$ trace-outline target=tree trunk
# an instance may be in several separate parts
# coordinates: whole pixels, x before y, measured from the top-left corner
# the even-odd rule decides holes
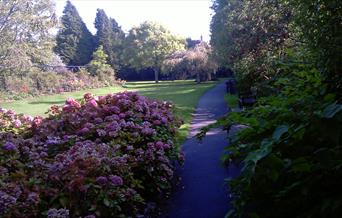
[[[210,72],[208,70],[207,76],[207,80],[210,81],[212,80],[212,77]]]
[[[8,91],[7,90],[7,85],[6,76],[5,75],[1,75],[0,80],[0,90]]]
[[[200,82],[200,74],[198,70],[196,73],[196,83],[199,84]]]
[[[155,79],[155,83],[158,83],[159,82],[158,78],[158,74],[159,74],[158,70],[154,70]]]

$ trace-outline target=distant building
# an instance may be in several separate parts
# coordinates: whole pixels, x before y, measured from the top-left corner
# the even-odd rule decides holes
[[[186,39],[187,45],[188,50],[190,48],[194,48],[195,46],[203,41],[203,38],[202,35],[200,40],[193,40],[190,38],[188,38]]]

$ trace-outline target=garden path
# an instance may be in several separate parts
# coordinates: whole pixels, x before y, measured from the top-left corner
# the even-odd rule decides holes
[[[208,132],[201,143],[194,137],[199,131],[203,127],[211,123],[228,112],[228,108],[224,100],[224,95],[226,91],[224,82],[206,92],[200,99],[192,121],[188,138],[181,148],[185,154],[185,161],[184,166],[178,169],[176,173],[181,177],[181,181],[167,203],[165,213],[160,217],[179,218],[223,218],[230,208],[229,201],[229,193],[225,184],[225,179],[231,176],[237,175],[237,168],[231,167],[225,167],[220,160],[220,158],[224,151],[224,147],[227,145],[226,132],[219,129],[213,129]]]

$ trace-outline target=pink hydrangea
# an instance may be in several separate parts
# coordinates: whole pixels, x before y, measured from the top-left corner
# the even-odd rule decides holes
[[[20,128],[22,126],[22,122],[18,119],[16,119],[15,121],[14,119],[13,126],[16,128]]]
[[[48,118],[37,117],[31,118],[0,109],[1,122],[12,128],[17,119],[21,122],[21,127],[5,137],[0,139],[0,151],[4,160],[0,168],[4,183],[3,188],[15,200],[12,206],[16,208],[16,203],[26,211],[26,215],[32,217],[47,211],[49,217],[67,216],[80,209],[79,205],[84,205],[79,213],[85,216],[91,208],[94,214],[105,214],[110,217],[127,216],[133,216],[143,213],[144,209],[142,202],[148,202],[152,200],[141,190],[148,190],[153,196],[170,187],[173,174],[173,164],[178,154],[178,150],[172,141],[181,122],[173,116],[169,103],[164,103],[143,97],[136,93],[125,92],[98,97],[88,93],[84,95],[85,101],[78,102],[71,98],[67,99],[64,106],[55,107]],[[8,172],[26,172],[19,184]],[[33,183],[30,178],[40,182],[34,184],[34,190],[26,185]],[[13,210],[6,210],[6,218],[17,214],[11,214]],[[66,209],[59,202],[69,201]],[[44,199],[46,203],[39,204],[40,199]],[[121,207],[121,211],[114,210]],[[23,190],[31,190],[24,193]],[[25,134],[20,133],[25,130]],[[141,188],[136,185],[141,184]]]

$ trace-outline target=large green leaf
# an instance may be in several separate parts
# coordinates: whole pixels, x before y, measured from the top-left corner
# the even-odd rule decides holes
[[[288,132],[288,125],[281,125],[277,127],[272,136],[273,139],[277,141],[279,140],[284,133]]]
[[[335,102],[331,104],[326,107],[323,111],[322,117],[323,116],[325,118],[331,118],[333,117],[342,110],[342,105],[340,104],[338,104]]]

